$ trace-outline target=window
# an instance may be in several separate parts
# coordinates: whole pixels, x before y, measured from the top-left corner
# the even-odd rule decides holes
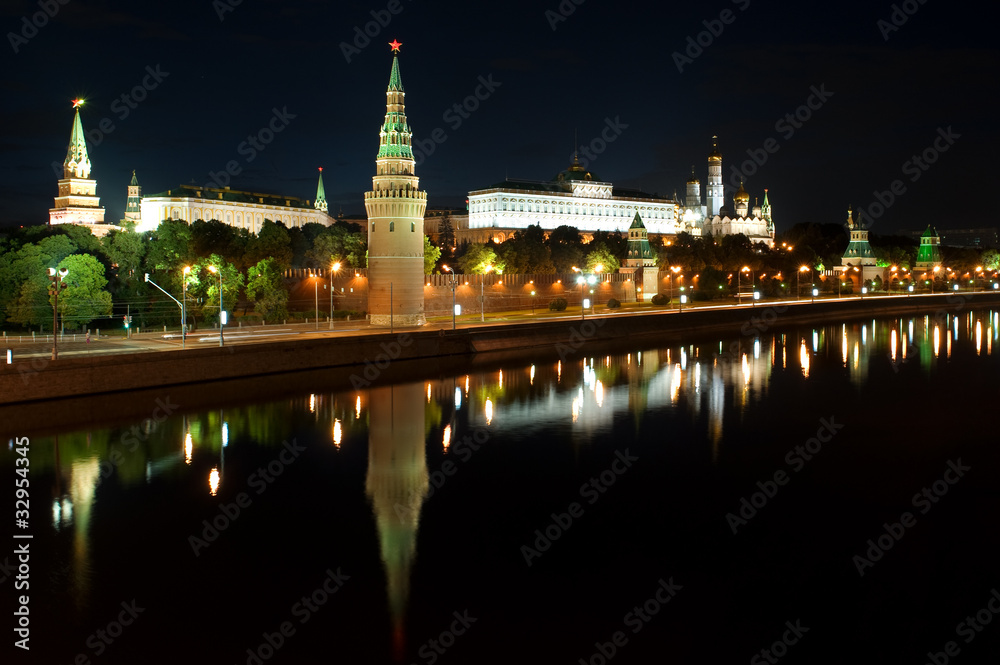
[[[411,225],[411,232],[415,232],[415,222],[411,222],[410,227]]]
[[[394,232],[394,221],[390,221],[389,227],[389,231],[392,232]]]
[[[371,232],[375,232],[375,224],[373,221],[371,224]]]

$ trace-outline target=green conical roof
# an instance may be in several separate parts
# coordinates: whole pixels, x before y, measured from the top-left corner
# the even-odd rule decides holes
[[[392,66],[389,84],[388,87],[388,91],[397,91],[402,92],[404,91],[399,70],[399,66],[398,57],[394,56]]]
[[[325,211],[328,210],[322,173],[323,169],[319,166],[319,174],[316,197],[315,199],[314,206],[317,209]]]
[[[88,178],[90,170],[90,162],[87,151],[85,134],[82,125],[79,108],[76,107],[71,137],[64,163],[64,172],[80,178]]]
[[[130,184],[130,186],[138,186],[138,183],[136,173],[134,169],[132,173],[132,178]]]
[[[632,229],[644,229],[646,228],[643,223],[641,219],[640,214],[637,212],[631,225],[629,228]]]
[[[934,228],[929,224],[927,228],[921,237],[927,238],[930,237],[938,237],[938,234]]]

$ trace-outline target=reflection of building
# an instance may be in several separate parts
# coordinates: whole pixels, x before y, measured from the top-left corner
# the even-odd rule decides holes
[[[385,567],[390,614],[393,622],[394,642],[397,654],[401,654],[405,646],[404,623],[409,594],[411,569],[415,554],[420,511],[429,487],[428,472],[425,459],[425,414],[423,384],[409,384],[400,386],[371,389],[369,400],[369,459],[365,489],[370,499],[377,527],[382,560]]]
[[[58,181],[58,193],[54,201],[54,206],[50,211],[50,225],[66,223],[88,227],[96,236],[103,236],[115,226],[104,224],[104,208],[99,205],[100,200],[96,193],[96,179],[90,179],[91,166],[86,145],[86,139],[82,125],[79,108],[82,104],[82,99],[74,102],[75,113],[70,141],[63,167],[63,178]]]
[[[376,326],[403,325],[420,325],[424,324],[424,236],[423,221],[428,195],[418,189],[419,180],[415,174],[415,161],[412,151],[412,133],[405,116],[405,94],[400,76],[398,56],[394,56],[386,96],[386,115],[380,134],[380,145],[376,160],[376,174],[373,178],[373,190],[365,193],[365,205],[368,218],[369,323]],[[398,53],[398,42],[393,42],[393,51]]]

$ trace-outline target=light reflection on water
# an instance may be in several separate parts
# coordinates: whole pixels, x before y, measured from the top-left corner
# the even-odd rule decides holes
[[[749,337],[606,355],[597,359],[588,356],[520,366],[509,364],[498,370],[417,383],[336,394],[306,393],[295,399],[177,416],[143,434],[142,445],[129,450],[122,445],[129,430],[112,429],[64,434],[50,442],[32,441],[38,447],[51,443],[53,456],[38,459],[34,472],[52,477],[51,529],[58,532],[72,530],[72,547],[60,554],[70,570],[67,592],[78,607],[85,607],[93,588],[91,553],[92,519],[105,480],[127,487],[156,484],[184,488],[192,474],[198,474],[201,491],[213,497],[227,490],[226,457],[239,454],[242,445],[273,446],[292,438],[299,427],[312,427],[324,433],[311,441],[326,445],[341,455],[356,446],[368,446],[364,491],[370,505],[383,569],[394,653],[401,656],[409,646],[406,619],[422,513],[431,491],[427,461],[429,452],[448,453],[465,433],[478,429],[526,438],[538,432],[565,431],[578,446],[613,431],[615,420],[625,414],[635,419],[658,410],[681,411],[702,424],[715,461],[724,442],[730,410],[743,417],[767,396],[775,372],[792,372],[803,382],[816,380],[820,369],[836,365],[860,392],[876,362],[890,365],[893,371],[930,373],[936,363],[945,363],[961,349],[989,358],[1000,328],[997,311],[962,313],[937,320],[927,317],[870,321],[781,331]],[[945,330],[945,353],[941,356],[941,327]]]

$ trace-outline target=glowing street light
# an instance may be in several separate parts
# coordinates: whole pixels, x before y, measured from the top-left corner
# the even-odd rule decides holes
[[[53,347],[51,360],[57,360],[58,320],[57,322],[58,299],[59,293],[67,287],[64,281],[69,272],[67,268],[56,269],[54,268],[48,268],[48,276],[50,282],[49,294],[54,296],[53,305]]]
[[[742,293],[741,280],[743,272],[751,272],[750,266],[743,266],[738,273],[738,303],[741,304],[742,302]]]
[[[187,276],[191,271],[191,266],[185,266],[182,271],[182,317],[183,321],[182,330],[182,348],[185,348],[186,332],[187,323],[186,314],[186,288]]]
[[[456,330],[456,322],[457,310],[456,297],[457,277],[455,274],[453,269],[446,265],[442,265],[442,269],[451,273],[450,285],[453,293],[453,330]]]
[[[494,270],[494,267],[491,263],[485,266],[483,274],[481,278],[481,322],[485,322],[485,293],[484,289],[485,285],[485,275]]]
[[[223,303],[222,276],[222,271],[214,266],[208,266],[208,270],[214,274],[218,274],[219,280],[220,317],[219,327],[220,331],[219,345],[220,347],[224,346],[223,328],[224,328],[226,318]]]
[[[333,298],[333,277],[334,273],[339,272],[341,265],[339,262],[334,262],[331,267],[330,280],[330,305],[329,328],[331,331],[333,328],[333,313],[334,309]]]
[[[670,271],[674,274],[668,274],[668,281],[670,292],[670,300],[672,301],[673,284],[673,280],[681,270],[683,268],[679,266],[670,266]]]

